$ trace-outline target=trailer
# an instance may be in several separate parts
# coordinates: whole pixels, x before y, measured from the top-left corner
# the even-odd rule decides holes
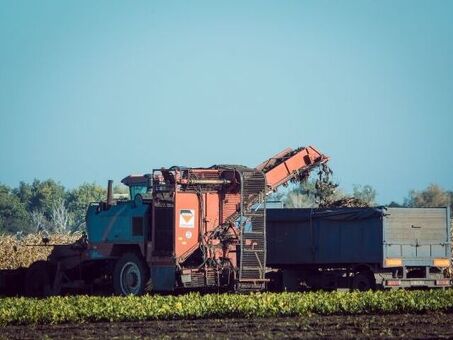
[[[451,280],[444,275],[445,269],[450,266],[451,250],[449,223],[450,219],[448,208],[391,208],[379,207],[375,208],[298,209],[268,209],[267,214],[267,266],[273,270],[268,275],[272,280],[271,286],[276,290],[329,289],[345,288],[362,290],[401,287],[405,288],[418,287],[451,287]]]

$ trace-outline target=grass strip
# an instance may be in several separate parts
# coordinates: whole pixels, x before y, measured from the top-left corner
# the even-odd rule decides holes
[[[366,292],[319,292],[297,293],[260,293],[247,295],[233,294],[214,294],[202,295],[195,293],[176,296],[167,296],[151,295],[139,297],[105,297],[83,296],[52,297],[47,299],[19,298],[0,298],[0,325],[54,324],[71,322],[132,321],[207,318],[298,316],[313,314],[328,315],[337,314],[422,313],[435,311],[446,312],[453,312],[453,288],[448,290],[410,291],[405,290]]]

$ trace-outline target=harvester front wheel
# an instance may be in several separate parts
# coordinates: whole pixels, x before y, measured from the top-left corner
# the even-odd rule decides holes
[[[55,274],[52,265],[46,261],[41,260],[33,263],[27,270],[25,278],[25,295],[32,297],[44,297],[51,296],[53,291],[52,286],[54,275]]]
[[[140,295],[144,294],[147,280],[148,282],[149,272],[146,263],[139,257],[135,254],[131,253],[126,253],[116,262],[113,274],[113,281],[114,293],[117,295]]]

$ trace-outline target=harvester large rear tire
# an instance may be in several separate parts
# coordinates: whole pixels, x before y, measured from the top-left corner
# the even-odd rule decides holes
[[[113,286],[115,295],[144,295],[146,284],[149,278],[149,271],[146,264],[142,258],[133,253],[126,253],[116,261],[113,273]]]
[[[25,295],[32,297],[45,297],[53,295],[53,280],[55,273],[53,266],[49,262],[41,260],[33,263],[27,270],[25,277]]]

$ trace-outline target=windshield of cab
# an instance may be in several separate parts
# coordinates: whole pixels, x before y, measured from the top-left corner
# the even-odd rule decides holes
[[[132,185],[134,186],[130,186],[130,198],[131,200],[135,199],[135,198],[137,194],[141,194],[143,196],[147,191],[147,186],[145,185]]]

